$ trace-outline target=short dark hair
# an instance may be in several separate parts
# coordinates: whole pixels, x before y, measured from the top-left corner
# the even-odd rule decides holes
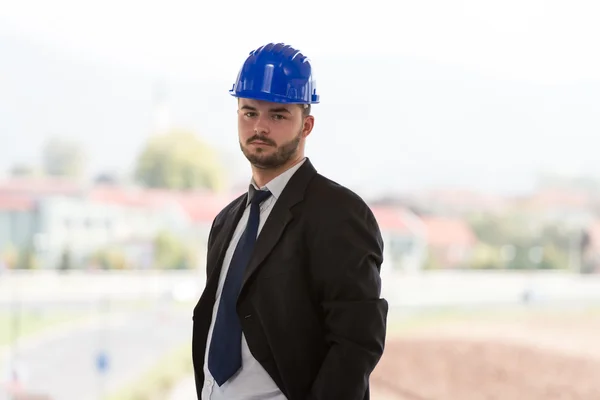
[[[302,108],[303,116],[305,117],[310,115],[311,111],[311,105],[309,104],[300,104],[300,105]]]

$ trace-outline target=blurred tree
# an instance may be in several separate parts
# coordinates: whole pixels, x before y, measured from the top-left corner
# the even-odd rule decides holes
[[[121,182],[117,174],[109,172],[103,172],[98,174],[94,177],[94,183],[98,184],[109,185],[117,185]]]
[[[213,150],[201,141],[192,133],[184,131],[174,131],[168,134],[154,136],[149,140],[137,161],[135,172],[135,179],[147,187],[177,189],[182,190],[189,189],[204,188],[217,191],[223,188],[223,171]]]
[[[503,264],[501,256],[501,253],[499,248],[483,242],[478,242],[473,251],[469,266],[475,269],[495,269],[502,268]]]
[[[440,263],[438,258],[434,252],[430,250],[427,251],[426,259],[424,263],[423,268],[426,270],[437,270],[441,269],[441,263]]]
[[[155,256],[155,267],[162,269],[189,269],[196,265],[197,255],[185,242],[172,234],[167,232],[160,232],[156,237],[154,243],[155,248],[154,252]]]
[[[42,157],[44,172],[51,176],[77,178],[83,174],[85,156],[82,147],[77,143],[73,141],[56,137],[50,139],[44,144]]]
[[[557,224],[552,224],[544,227],[542,231],[542,236],[545,242],[553,245],[561,251],[568,251],[571,241],[570,236],[572,233],[565,226],[561,226]]]
[[[568,268],[568,254],[565,252],[560,250],[555,244],[549,243],[544,246],[543,258],[539,266],[540,269],[564,269]]]
[[[98,266],[104,270],[122,270],[130,268],[129,262],[127,260],[126,256],[123,251],[117,248],[101,248],[93,253],[90,260],[92,264]]]
[[[59,271],[68,271],[72,269],[73,267],[72,259],[70,250],[67,248],[65,248],[62,253],[58,266]]]
[[[33,246],[27,246],[22,248],[19,254],[18,262],[17,267],[19,269],[23,269],[30,270],[38,268],[37,260]]]
[[[533,238],[531,230],[527,228],[527,223],[521,216],[515,215],[504,215],[480,214],[469,219],[470,225],[478,238],[482,241],[490,245],[497,246],[502,246],[508,243],[512,244],[516,246],[523,245],[529,245]]]
[[[127,260],[126,255],[122,251],[114,249],[110,251],[109,250],[107,259],[108,265],[110,269],[119,270],[124,270],[129,268],[129,264]]]
[[[9,175],[12,177],[18,178],[23,177],[32,177],[38,175],[38,172],[35,167],[25,164],[16,164],[11,167],[9,171]]]
[[[7,267],[12,269],[17,267],[19,256],[18,249],[14,245],[9,243],[9,244],[5,246],[2,250],[2,259]]]
[[[88,260],[88,264],[92,265],[95,268],[99,268],[103,270],[109,269],[109,263],[108,259],[109,259],[108,251],[105,249],[98,249],[92,253]]]
[[[473,268],[480,268],[492,261],[484,254],[492,249],[497,253],[505,244],[514,247],[514,256],[509,260],[493,260],[494,264],[498,263],[508,269],[557,269],[566,268],[568,263],[569,239],[568,232],[562,227],[556,224],[545,225],[532,216],[513,213],[504,215],[481,214],[471,217],[469,221],[472,228],[482,243],[476,251],[476,256],[472,264]],[[532,261],[530,255],[531,249],[540,245],[543,249],[543,258],[538,264]]]

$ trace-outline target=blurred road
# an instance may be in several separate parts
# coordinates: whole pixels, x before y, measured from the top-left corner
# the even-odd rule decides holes
[[[191,339],[191,312],[183,308],[170,309],[164,307],[156,309],[140,311],[120,316],[98,326],[91,326],[65,333],[30,348],[23,349],[19,354],[19,362],[24,368],[26,380],[25,387],[30,391],[47,394],[56,400],[96,400],[130,382],[156,363],[160,356]],[[99,371],[97,363],[97,355],[104,349],[108,357],[104,374]]]

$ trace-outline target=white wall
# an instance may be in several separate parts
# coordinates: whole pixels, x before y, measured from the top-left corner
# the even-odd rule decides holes
[[[107,245],[123,243],[129,241],[151,241],[161,229],[167,229],[175,233],[185,234],[190,228],[189,220],[175,207],[158,210],[88,201],[84,198],[64,197],[51,197],[43,200],[40,205],[40,230],[35,241],[39,244],[40,256],[43,268],[52,268],[56,266],[65,248],[69,249],[75,260]]]
[[[393,307],[462,306],[508,305],[521,303],[524,290],[532,290],[533,302],[575,302],[600,304],[600,275],[577,275],[561,272],[541,272],[534,274],[503,271],[469,272],[428,272],[398,275],[392,278],[383,278],[383,295]],[[201,270],[189,271],[101,271],[90,273],[75,271],[64,275],[51,271],[16,271],[0,274],[0,302],[9,302],[16,291],[21,299],[33,301],[88,300],[109,296],[114,299],[129,299],[150,296],[157,296],[183,289],[194,296],[199,296],[205,284],[205,273]]]

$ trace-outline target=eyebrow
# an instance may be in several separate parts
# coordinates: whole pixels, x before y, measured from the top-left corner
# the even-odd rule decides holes
[[[287,108],[283,107],[279,107],[277,108],[273,108],[269,109],[269,112],[274,113],[281,113],[285,112],[286,113],[291,114],[291,113]],[[243,110],[256,111],[258,110],[254,107],[247,105],[244,105],[240,108]]]
[[[269,110],[270,112],[275,113],[280,113],[285,112],[289,114],[291,114],[291,113],[287,108],[283,107],[279,107],[277,108],[273,108]]]

